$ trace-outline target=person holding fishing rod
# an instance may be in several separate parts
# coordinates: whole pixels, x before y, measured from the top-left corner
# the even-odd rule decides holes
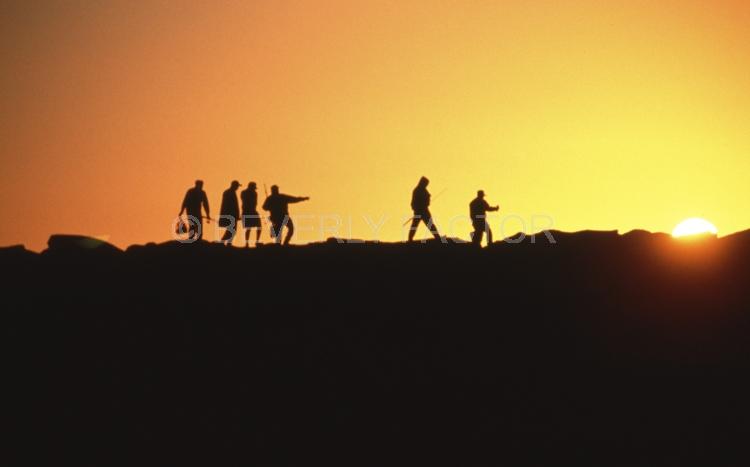
[[[196,180],[194,187],[188,189],[185,195],[180,212],[177,217],[181,217],[183,213],[187,212],[189,228],[188,238],[191,240],[201,240],[203,236],[202,208],[205,210],[205,218],[209,223],[211,220],[207,196],[203,188],[203,180]]]
[[[423,176],[419,181],[412,193],[411,206],[414,214],[411,220],[411,224],[408,236],[408,241],[412,242],[414,238],[417,228],[420,222],[424,222],[427,227],[433,235],[436,240],[442,240],[435,225],[431,214],[429,210],[430,200],[431,194],[426,190],[430,180]]]

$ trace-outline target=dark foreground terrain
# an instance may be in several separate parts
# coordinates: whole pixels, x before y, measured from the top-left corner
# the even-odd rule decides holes
[[[52,236],[49,250],[37,255],[18,248],[0,249],[4,304],[2,313],[4,420],[15,461],[6,465],[204,465],[472,465],[555,466],[748,465],[750,418],[750,297],[750,232],[693,242],[678,242],[662,234],[582,232],[575,234],[554,233],[556,245],[542,236],[516,244],[499,243],[482,250],[459,244],[323,244],[289,248],[229,249],[210,244],[133,246],[125,252],[91,240]]]

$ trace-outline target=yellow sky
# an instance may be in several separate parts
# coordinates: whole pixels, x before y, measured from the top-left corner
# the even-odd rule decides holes
[[[485,189],[490,203],[502,206],[493,226],[496,237],[511,234],[532,222],[564,230],[641,228],[668,232],[682,219],[695,216],[709,218],[723,235],[750,227],[750,182],[750,3],[742,1],[397,1],[139,2],[114,1],[2,2],[0,15],[0,245],[20,243],[41,250],[51,232],[106,236],[117,245],[168,240],[182,197],[195,178],[204,179],[213,213],[218,215],[221,193],[233,179],[280,185],[283,192],[313,198],[291,208],[300,218],[297,243],[332,235],[320,229],[338,215],[345,225],[338,235],[389,240],[406,238],[401,223],[408,217],[410,192],[422,174],[430,177],[438,228],[468,239],[469,223],[452,217],[465,216],[476,189]],[[376,236],[362,216],[385,221]]]

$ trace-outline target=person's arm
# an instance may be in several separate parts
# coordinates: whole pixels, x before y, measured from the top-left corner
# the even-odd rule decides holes
[[[185,212],[187,208],[187,203],[189,194],[189,190],[185,195],[182,203],[180,212],[179,212],[178,216],[180,216]]]
[[[490,212],[498,211],[499,209],[499,204],[498,206],[490,207],[486,200],[483,200],[484,206],[485,211]]]
[[[208,200],[205,192],[203,192],[202,197],[202,203],[206,213],[206,217],[210,219],[210,213]]]
[[[296,203],[309,200],[311,198],[307,197],[299,197],[289,196],[287,199],[289,203]]]
[[[238,199],[236,195],[234,195],[232,200],[234,212],[235,212],[237,218],[240,214],[240,204]]]

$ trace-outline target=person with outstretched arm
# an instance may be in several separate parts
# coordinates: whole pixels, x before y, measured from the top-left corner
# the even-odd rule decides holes
[[[281,243],[281,237],[282,229],[286,226],[287,232],[282,244],[288,245],[294,232],[294,225],[289,215],[288,206],[290,204],[309,200],[309,197],[296,197],[280,193],[277,185],[271,186],[271,195],[267,197],[263,205],[263,209],[270,212],[271,230],[271,236],[277,244]]]
[[[499,206],[490,206],[485,199],[485,194],[483,190],[479,190],[475,199],[470,202],[470,215],[474,231],[471,235],[473,245],[481,246],[482,239],[485,232],[487,233],[488,246],[492,244],[492,233],[488,223],[486,213],[489,212],[494,212],[499,210]]]

